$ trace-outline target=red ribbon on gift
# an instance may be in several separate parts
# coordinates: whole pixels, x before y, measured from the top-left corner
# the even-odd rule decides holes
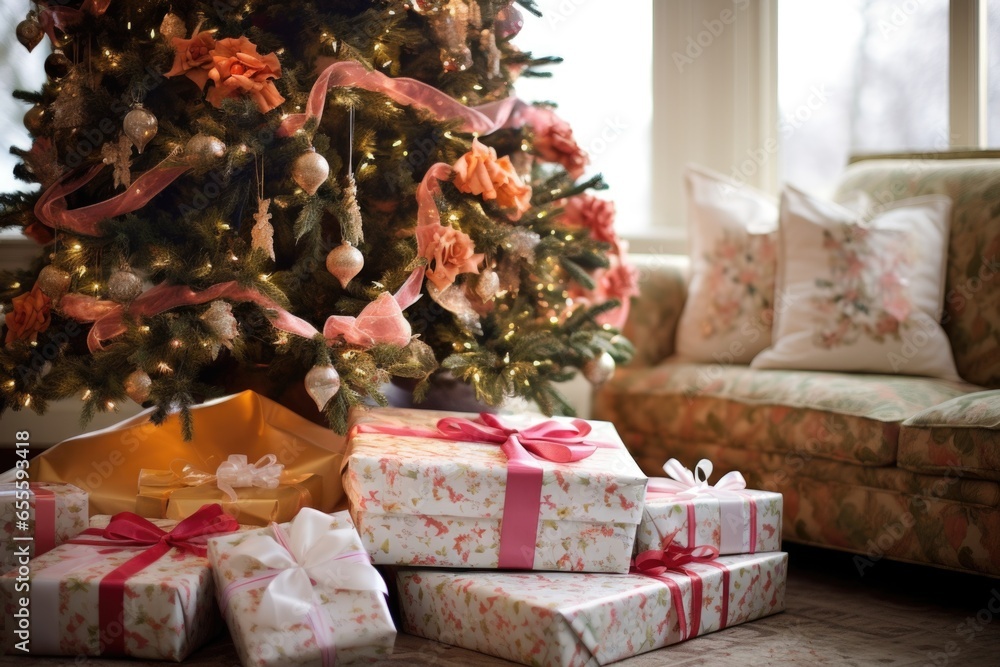
[[[41,555],[55,548],[56,511],[55,504],[55,493],[50,489],[35,483],[30,483],[29,488],[35,496],[35,531],[33,536],[35,544],[35,556]]]
[[[502,517],[498,568],[503,569],[533,569],[535,546],[540,517],[543,469],[536,460],[560,463],[577,462],[590,456],[599,448],[615,446],[606,443],[587,441],[592,428],[588,421],[577,419],[567,422],[549,420],[520,429],[505,424],[495,415],[483,413],[476,419],[449,417],[439,420],[436,429],[425,429],[403,425],[377,424],[357,424],[354,433],[374,433],[436,439],[480,444],[487,443],[498,445],[508,461],[508,475]]]
[[[725,627],[728,615],[729,578],[727,569],[723,565],[712,562],[720,555],[717,548],[710,546],[682,547],[673,542],[671,534],[665,541],[668,546],[662,550],[649,550],[638,554],[634,560],[630,573],[652,577],[667,585],[673,601],[673,606],[677,611],[681,641],[697,636],[701,623],[701,614],[703,603],[703,582],[699,573],[683,566],[693,563],[712,565],[723,570],[723,586],[722,617],[720,629]],[[661,576],[667,572],[676,572],[689,577],[692,589],[692,601],[690,622],[686,617],[684,608],[682,592],[678,583],[669,577]]]
[[[99,585],[99,635],[106,649],[101,654],[125,655],[124,606],[125,584],[129,578],[152,564],[174,549],[202,556],[206,554],[207,537],[236,531],[239,526],[235,518],[225,513],[219,503],[205,506],[167,532],[147,520],[131,512],[125,512],[114,515],[106,529],[87,529],[80,537],[72,539],[69,543],[96,546],[112,546],[128,548],[142,547],[143,551],[103,577]],[[116,624],[122,625],[115,631],[108,631]]]

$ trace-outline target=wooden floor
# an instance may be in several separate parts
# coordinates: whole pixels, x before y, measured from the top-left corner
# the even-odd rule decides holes
[[[945,667],[1000,666],[1000,614],[989,610],[1000,606],[1000,580],[959,574],[903,564],[879,562],[859,576],[849,555],[789,544],[790,558],[787,612],[617,663],[623,667],[683,666],[742,667],[749,665],[815,665]],[[434,665],[440,667],[480,667],[508,665],[512,663],[400,633],[394,654],[385,665]],[[93,667],[162,666],[166,663],[72,658],[12,658],[0,658],[0,663],[28,667],[52,667],[84,664]],[[236,667],[240,665],[227,635],[196,652],[185,664],[200,667]]]

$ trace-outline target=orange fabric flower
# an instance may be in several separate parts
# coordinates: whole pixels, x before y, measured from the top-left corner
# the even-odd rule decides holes
[[[569,226],[588,229],[593,239],[616,246],[619,241],[614,229],[615,217],[615,203],[584,193],[565,200],[565,211],[563,220]]]
[[[175,51],[175,57],[172,69],[164,75],[168,77],[173,77],[185,75],[203,90],[209,79],[209,71],[213,65],[212,51],[217,47],[213,31],[201,31],[197,28],[190,39],[176,37],[171,40]]]
[[[39,333],[46,331],[51,323],[51,299],[42,292],[36,283],[31,291],[14,298],[12,311],[6,314],[5,321],[7,328],[5,343],[8,347],[15,341],[26,340],[35,342]]]
[[[207,74],[216,85],[207,95],[207,101],[219,108],[224,99],[245,95],[252,97],[262,113],[267,113],[283,103],[285,99],[274,85],[273,80],[281,77],[282,72],[280,63],[276,54],[272,53],[262,56],[257,51],[257,47],[245,37],[218,40],[212,55],[213,65]]]
[[[485,146],[474,138],[471,150],[459,159],[453,166],[455,186],[462,192],[481,196],[486,200],[496,200],[501,207],[512,210],[509,216],[512,220],[518,220],[524,212],[530,208],[531,187],[521,181],[508,156],[498,158],[494,148]]]
[[[466,234],[454,228],[435,223],[416,227],[416,235],[419,255],[427,259],[429,263],[426,276],[438,289],[443,290],[452,285],[459,273],[479,273],[478,266],[485,256],[481,253],[474,253],[474,245],[472,239]]]
[[[549,110],[540,110],[535,116],[533,122],[535,152],[544,160],[562,165],[573,179],[579,178],[584,172],[586,166],[589,162],[589,158],[586,152],[580,148],[575,139],[570,125]]]

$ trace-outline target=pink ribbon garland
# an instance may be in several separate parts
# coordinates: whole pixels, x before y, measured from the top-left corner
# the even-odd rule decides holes
[[[467,107],[434,87],[413,79],[403,77],[393,78],[376,71],[367,69],[356,61],[341,61],[326,66],[319,75],[310,93],[305,113],[289,115],[282,122],[277,133],[278,137],[289,137],[304,127],[309,121],[322,119],[329,89],[335,87],[353,87],[383,94],[399,104],[423,109],[439,120],[448,121],[458,121],[460,131],[485,135],[504,127],[511,127],[524,122],[525,112],[530,113],[531,106],[514,97],[475,107]],[[320,59],[317,66],[322,67],[330,59]]]
[[[35,499],[35,529],[33,537],[35,542],[35,557],[55,548],[56,515],[55,500],[55,493],[50,489],[31,482],[29,489],[33,492]]]
[[[38,19],[44,31],[55,44],[58,40],[55,32],[56,28],[63,30],[82,21],[84,12],[100,17],[105,14],[112,0],[86,0],[78,10],[66,7],[45,7],[40,9]]]
[[[178,178],[191,169],[191,165],[178,163],[176,158],[170,157],[140,176],[122,193],[104,201],[72,210],[68,209],[66,198],[94,179],[107,165],[97,164],[85,171],[72,171],[63,176],[42,193],[35,207],[35,216],[45,225],[87,236],[99,236],[98,224],[104,220],[139,210]]]
[[[457,417],[439,419],[436,430],[389,424],[357,424],[353,433],[374,433],[407,437],[418,437],[476,444],[487,443],[498,445],[508,461],[507,478],[501,526],[498,568],[503,569],[533,569],[539,519],[540,518],[543,469],[535,459],[559,463],[575,462],[589,457],[599,448],[611,448],[615,445],[585,440],[593,429],[587,421],[578,419],[567,422],[549,420],[521,429],[508,426],[495,415],[483,413],[475,420]]]

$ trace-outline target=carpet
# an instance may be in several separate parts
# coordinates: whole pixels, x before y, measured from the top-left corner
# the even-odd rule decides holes
[[[859,575],[851,555],[816,548],[787,545],[790,555],[786,612],[616,663],[622,667],[677,666],[745,667],[751,665],[798,666],[976,667],[1000,664],[1000,580],[944,571],[921,566],[879,561]],[[505,661],[400,633],[394,655],[383,664],[447,667],[488,667],[514,664]],[[195,653],[183,664],[201,667],[238,667],[239,662],[227,635]],[[28,658],[0,657],[0,663],[28,667],[56,667],[82,664],[73,658]],[[83,661],[89,667],[125,667],[129,665],[160,667],[166,663],[91,659]]]

